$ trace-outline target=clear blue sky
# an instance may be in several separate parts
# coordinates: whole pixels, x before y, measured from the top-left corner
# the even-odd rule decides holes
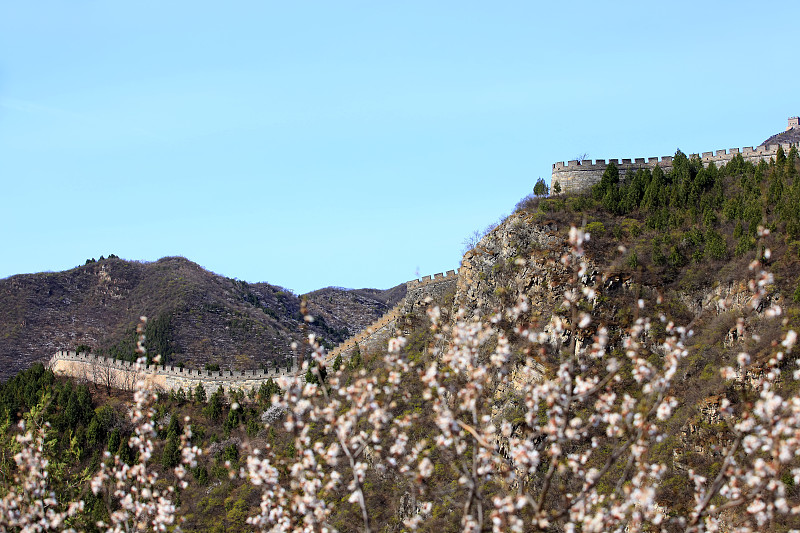
[[[800,114],[800,76],[797,65],[800,2],[683,2],[370,2],[59,1],[3,2],[0,8],[0,224],[3,242],[0,276],[67,269],[104,254],[149,261],[168,255],[183,255],[213,272],[253,282],[266,281],[303,292],[330,285],[386,288],[414,277],[458,267],[463,238],[510,212],[540,176],[549,180],[551,164],[587,152],[591,158],[643,157],[756,145],[785,127],[787,116]]]

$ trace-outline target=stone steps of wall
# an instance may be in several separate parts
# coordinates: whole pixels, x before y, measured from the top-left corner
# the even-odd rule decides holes
[[[406,297],[394,307],[375,322],[357,334],[344,341],[327,353],[326,358],[326,362],[332,362],[338,355],[354,348],[356,343],[361,344],[368,339],[399,318],[406,303]],[[425,287],[437,284],[445,281],[450,282],[454,280],[457,276],[458,271],[454,269],[445,272],[423,277],[420,279],[411,280],[406,283],[407,287],[407,291],[417,290],[421,287]]]

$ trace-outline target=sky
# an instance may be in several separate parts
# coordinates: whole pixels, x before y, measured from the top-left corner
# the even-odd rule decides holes
[[[413,278],[458,268],[465,238],[510,213],[540,177],[549,182],[552,164],[586,154],[591,159],[650,157],[757,145],[786,127],[788,117],[800,114],[800,73],[796,58],[800,2],[664,2],[418,2],[124,1],[0,2],[0,267],[0,278],[23,273],[65,270],[110,253],[129,260],[151,261],[180,254],[218,274],[251,282],[265,281],[302,293],[327,286],[388,288]]]

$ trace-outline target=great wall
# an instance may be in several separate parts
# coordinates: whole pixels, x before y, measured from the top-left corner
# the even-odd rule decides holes
[[[142,380],[150,387],[160,391],[169,391],[181,388],[185,391],[194,390],[200,383],[209,395],[222,386],[225,390],[238,389],[248,392],[259,387],[270,379],[276,380],[281,377],[298,375],[300,368],[295,361],[291,368],[271,368],[267,370],[237,371],[211,371],[158,365],[138,366],[132,362],[112,359],[89,354],[61,350],[52,356],[47,365],[55,374],[63,375],[115,389],[132,390],[136,382]],[[326,353],[326,361],[331,362],[340,354],[345,360],[357,345],[371,349],[381,347],[395,332],[397,319],[425,301],[428,296],[435,296],[455,286],[457,279],[457,270],[449,271],[409,281],[405,298],[371,325]]]
[[[170,366],[162,367],[152,365],[144,368],[138,368],[133,363],[99,357],[89,354],[59,351],[51,357],[48,365],[55,373],[120,389],[131,389],[137,380],[143,379],[153,387],[166,391],[182,388],[188,390],[202,384],[210,394],[221,387],[250,391],[270,379],[296,375],[301,371],[295,360],[291,369],[275,368],[259,371],[201,371]],[[329,351],[325,360],[330,363],[339,355],[346,359],[358,345],[370,350],[384,346],[389,337],[395,334],[398,319],[426,305],[429,297],[437,298],[454,289],[458,278],[456,269],[408,282],[406,296],[389,311],[368,327]],[[551,184],[558,182],[563,193],[583,192],[599,181],[608,164],[613,162],[618,168],[621,178],[628,172],[646,168],[651,169],[658,166],[667,171],[672,166],[673,156],[647,158],[570,161],[553,163]],[[775,157],[780,146],[785,152],[798,145],[796,133],[800,133],[800,119],[790,116],[786,132],[793,132],[792,142],[769,143],[775,136],[756,148],[748,147],[696,154],[704,164],[725,164],[740,155],[745,161],[762,161]]]
[[[58,351],[51,358],[47,366],[56,374],[69,376],[79,380],[91,382],[111,388],[126,390],[132,390],[137,380],[144,380],[149,386],[161,391],[175,390],[182,388],[186,391],[196,388],[197,384],[202,384],[208,393],[212,393],[222,386],[227,390],[237,388],[247,392],[257,388],[268,380],[298,373],[296,364],[290,369],[273,367],[267,370],[235,371],[212,371],[155,365],[139,366],[135,363],[70,351]]]
[[[642,169],[653,169],[657,165],[666,171],[672,167],[673,156],[654,157],[630,159],[588,160],[573,160],[566,162],[557,162],[552,165],[551,184],[558,182],[563,193],[576,193],[586,191],[593,185],[599,182],[608,165],[613,162],[618,168],[620,177],[631,171]],[[719,150],[688,155],[689,157],[698,156],[706,167],[713,161],[716,165],[725,164],[740,154],[745,161],[757,162],[775,157],[779,146],[787,153],[792,146],[798,146],[797,142],[763,145],[756,147],[732,148],[728,150]],[[796,117],[789,117],[787,131],[795,129],[800,130],[800,120]]]

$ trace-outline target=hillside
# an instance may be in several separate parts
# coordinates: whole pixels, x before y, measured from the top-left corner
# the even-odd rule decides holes
[[[354,335],[368,326],[400,301],[406,294],[406,285],[402,284],[393,288],[384,290],[372,289],[347,289],[332,287],[317,290],[303,295],[308,300],[308,311],[316,320],[321,319],[330,327],[340,331],[347,330],[347,337]]]
[[[57,350],[82,348],[98,354],[130,359],[133,355],[136,325],[141,315],[149,317],[148,348],[152,355],[163,354],[172,364],[195,368],[216,364],[222,368],[251,369],[269,361],[279,361],[290,355],[292,342],[301,341],[301,298],[286,289],[265,283],[249,283],[216,275],[182,257],[169,257],[150,263],[125,261],[117,258],[104,259],[63,272],[19,275],[0,280],[0,380],[4,380],[37,361],[44,361]],[[329,347],[339,343],[385,312],[389,308],[384,291],[326,289],[309,295],[310,310],[320,317],[308,327]]]
[[[762,143],[762,146],[787,143],[796,144],[800,143],[800,126],[796,125],[797,118],[795,117],[795,124],[792,128],[791,119],[790,120],[790,126],[787,130],[771,136]]]

